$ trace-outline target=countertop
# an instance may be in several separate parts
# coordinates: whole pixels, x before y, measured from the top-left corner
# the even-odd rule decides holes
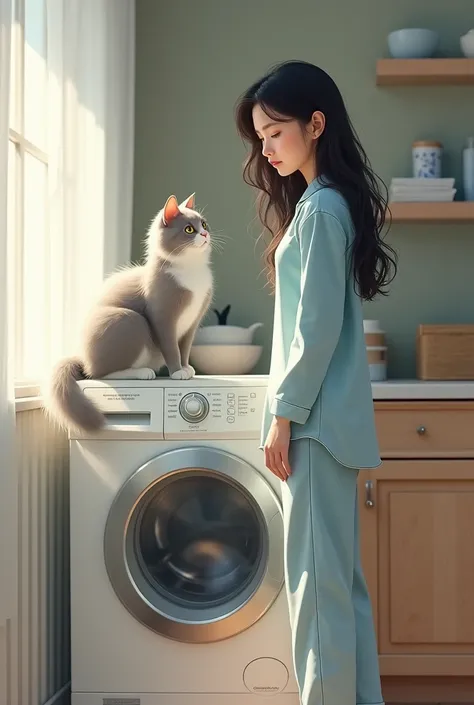
[[[474,400],[474,381],[423,381],[415,379],[394,379],[381,382],[372,382],[372,387],[374,400],[444,400],[469,399]]]

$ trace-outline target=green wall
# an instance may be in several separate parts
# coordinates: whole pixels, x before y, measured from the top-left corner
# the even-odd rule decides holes
[[[445,146],[444,176],[455,176],[458,188],[462,190],[462,149],[467,136],[474,133],[474,87],[413,87],[383,88],[375,86],[375,64],[378,57],[387,56],[386,34],[402,26],[425,26],[440,30],[442,37],[441,54],[460,56],[459,36],[474,26],[473,0],[333,0],[324,3],[311,0],[200,0],[194,4],[187,0],[137,0],[136,115],[136,142],[133,258],[141,258],[143,237],[149,222],[171,192],[182,199],[196,190],[198,207],[203,208],[212,228],[226,236],[224,251],[214,255],[217,309],[232,304],[229,323],[246,326],[258,320],[266,325],[255,337],[266,346],[257,372],[268,371],[273,304],[262,270],[253,192],[241,180],[241,166],[245,151],[234,129],[233,111],[236,98],[274,62],[298,58],[319,64],[333,76],[343,93],[353,121],[375,170],[388,183],[392,176],[411,176],[411,143],[416,139],[440,139]],[[388,335],[390,377],[414,377],[415,373],[415,338],[417,323],[474,322],[474,226],[470,225],[393,225],[388,237],[399,253],[399,273],[388,297],[365,305],[365,317],[378,318]]]

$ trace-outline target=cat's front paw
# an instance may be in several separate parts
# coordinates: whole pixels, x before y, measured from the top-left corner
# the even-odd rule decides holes
[[[193,375],[192,375],[189,367],[185,368],[182,368],[178,370],[177,370],[171,374],[171,379],[180,380],[186,380],[191,379]]]
[[[154,370],[150,368],[139,368],[137,369],[136,370],[136,379],[143,380],[152,380],[156,378],[156,374]]]
[[[185,365],[183,369],[187,371],[190,375],[189,379],[194,377],[196,373],[194,368],[190,365]]]

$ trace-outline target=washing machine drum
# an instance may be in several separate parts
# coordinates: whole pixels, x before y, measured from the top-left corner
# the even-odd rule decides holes
[[[243,588],[258,570],[264,548],[265,533],[258,510],[253,502],[234,486],[220,478],[187,472],[177,476],[163,487],[159,483],[150,491],[151,497],[144,507],[137,536],[137,553],[141,557],[143,568],[154,586],[167,592],[169,599],[188,603],[212,605],[219,601],[228,599]]]
[[[206,642],[227,638],[249,627],[267,611],[280,591],[283,581],[282,542],[283,524],[279,503],[271,488],[257,471],[239,458],[216,449],[188,448],[164,453],[137,470],[120,490],[110,511],[105,534],[105,560],[110,579],[119,598],[135,617],[160,634],[183,641]]]

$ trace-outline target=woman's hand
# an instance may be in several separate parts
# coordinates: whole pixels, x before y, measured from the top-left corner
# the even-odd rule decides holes
[[[290,438],[290,421],[282,417],[274,417],[266,439],[264,448],[265,458],[265,465],[269,470],[283,481],[286,481],[291,472],[288,457]]]

